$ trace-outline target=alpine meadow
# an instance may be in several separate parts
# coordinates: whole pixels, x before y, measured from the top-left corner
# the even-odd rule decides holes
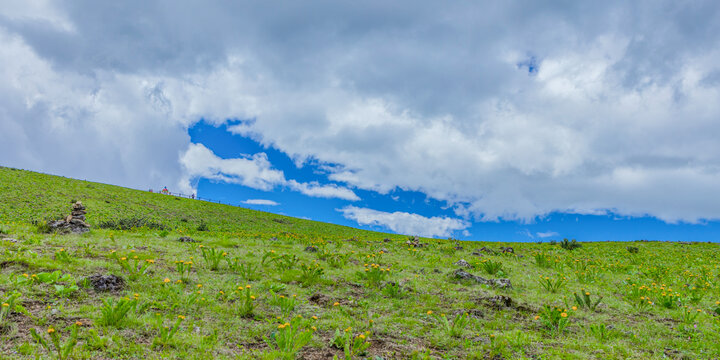
[[[720,275],[720,255],[716,244],[656,242],[593,242],[495,243],[429,239],[372,232],[229,206],[0,167],[0,302],[1,353],[3,358],[112,359],[184,359],[195,358],[242,359],[501,359],[578,358],[618,359],[713,358],[720,356],[720,296],[717,285]],[[47,223],[64,218],[78,200],[86,207],[89,231],[77,234],[50,229]]]

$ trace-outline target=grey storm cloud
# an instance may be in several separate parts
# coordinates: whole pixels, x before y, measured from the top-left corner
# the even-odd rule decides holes
[[[0,142],[13,150],[0,153],[1,164],[138,187],[187,184],[190,175],[181,160],[192,148],[186,129],[201,118],[218,124],[230,119],[254,119],[231,129],[285,152],[299,164],[326,163],[330,179],[344,186],[386,193],[395,188],[421,191],[452,206],[460,217],[479,220],[514,219],[530,220],[553,211],[655,216],[667,221],[695,221],[720,218],[720,146],[716,140],[720,132],[720,67],[716,60],[720,54],[720,4],[712,1],[623,1],[391,2],[250,2],[134,1],[113,3],[93,1],[43,2],[8,1],[0,11]]]

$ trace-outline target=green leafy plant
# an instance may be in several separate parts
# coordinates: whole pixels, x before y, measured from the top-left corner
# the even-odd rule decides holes
[[[559,277],[552,279],[549,277],[542,277],[539,281],[540,285],[546,290],[551,293],[557,293],[560,289],[564,287],[568,280],[564,277]]]
[[[603,298],[602,296],[598,297],[593,303],[590,292],[583,289],[581,289],[579,294],[577,293],[573,293],[576,302],[579,308],[586,308],[591,311],[595,312],[597,307],[600,303]]]
[[[77,322],[71,326],[71,332],[69,338],[65,343],[61,343],[59,332],[52,327],[52,326],[47,329],[47,333],[50,339],[49,342],[33,328],[30,329],[30,333],[35,340],[39,344],[55,357],[60,360],[68,359],[77,343],[78,335],[78,328],[80,324]]]
[[[686,307],[682,310],[681,315],[681,321],[685,324],[690,324],[694,323],[699,316],[701,313],[702,315],[702,309],[694,309],[687,307]]]
[[[296,255],[291,255],[285,254],[274,258],[274,262],[275,262],[277,267],[282,271],[286,271],[292,269],[298,265],[299,259]]]
[[[36,281],[47,284],[54,284],[60,282],[64,282],[71,281],[72,277],[68,274],[62,275],[61,271],[58,270],[51,273],[46,272],[42,272],[35,275]]]
[[[64,285],[60,285],[56,284],[54,285],[53,285],[55,289],[55,295],[59,296],[60,297],[68,297],[72,295],[79,290],[79,288],[76,284]]]
[[[549,268],[553,265],[552,264],[548,255],[544,253],[540,252],[541,253],[535,253],[534,255],[534,259],[537,266],[541,268]]]
[[[114,251],[110,253],[110,258],[114,259],[119,266],[127,273],[130,280],[135,280],[144,275],[148,272],[150,266],[155,263],[153,259],[149,259],[141,260],[138,255],[133,255],[132,259],[130,259],[126,256],[120,256]]]
[[[182,282],[184,283],[188,283],[189,281],[189,276],[193,265],[193,261],[175,261],[176,269],[176,270],[179,274]]]
[[[535,318],[536,321],[540,321],[542,327],[553,334],[558,334],[563,333],[565,329],[569,324],[569,315],[567,310],[553,306],[545,305],[539,314]]]
[[[208,248],[200,245],[200,249],[204,260],[209,269],[213,271],[217,271],[219,269],[220,263],[227,255],[227,253],[213,248]]]
[[[270,290],[270,303],[273,305],[278,306],[284,315],[287,315],[293,311],[294,311],[296,305],[296,301],[297,295],[288,296],[277,294]]]
[[[453,321],[450,321],[445,314],[435,315],[431,312],[429,312],[431,316],[433,316],[435,320],[442,328],[445,332],[447,336],[457,338],[461,337],[465,330],[469,322],[468,313],[463,313],[456,316]]]
[[[240,295],[238,310],[238,314],[242,317],[252,317],[255,309],[255,302],[256,298],[251,293],[251,285],[247,285],[244,287],[238,287],[238,291]]]
[[[503,266],[502,262],[490,260],[482,260],[479,265],[487,274],[494,275],[500,271],[502,271],[501,270]]]
[[[342,268],[346,266],[349,259],[351,255],[351,253],[347,252],[349,253],[336,253],[331,255],[327,257],[327,261],[330,266],[334,268]]]
[[[362,356],[366,354],[366,352],[370,345],[368,340],[369,332],[361,333],[355,336],[352,333],[352,328],[349,327],[343,331],[336,329],[334,336],[330,343],[331,346],[343,350],[343,360],[351,360],[358,356]],[[334,355],[334,359],[338,359],[338,357]]]
[[[278,325],[277,329],[264,338],[265,342],[274,350],[274,354],[270,354],[273,358],[285,360],[294,360],[297,353],[311,341],[314,330],[305,328],[304,323],[301,318],[295,317],[289,322]]]
[[[406,296],[406,293],[398,283],[394,282],[389,282],[383,287],[382,291],[385,295],[391,298],[400,299]]]
[[[379,286],[386,278],[390,273],[390,268],[382,268],[379,264],[365,264],[364,272],[357,272],[357,275],[361,278],[367,281],[368,285],[375,287]]]
[[[68,263],[72,262],[72,258],[68,252],[63,248],[62,248],[57,251],[56,251],[54,255],[56,260],[61,262]]]
[[[180,328],[180,324],[185,318],[186,316],[178,315],[175,322],[172,326],[164,326],[164,319],[158,315],[158,321],[156,327],[158,333],[153,340],[153,347],[158,346],[165,347],[171,344],[173,338]]]
[[[588,328],[588,333],[594,336],[597,340],[602,342],[609,340],[613,333],[603,322],[598,324],[590,324]]]
[[[5,326],[4,322],[9,314],[15,312],[19,312],[24,314],[28,314],[27,310],[21,305],[21,293],[15,291],[8,295],[0,298],[0,326]]]
[[[135,309],[137,302],[135,299],[131,300],[127,298],[122,298],[117,300],[113,299],[104,299],[101,309],[101,315],[98,321],[99,324],[108,326],[119,327],[125,320],[129,311]]]
[[[323,277],[324,273],[324,269],[315,261],[313,265],[308,265],[300,264],[300,269],[301,271],[299,280],[304,287],[307,287],[315,283]]]

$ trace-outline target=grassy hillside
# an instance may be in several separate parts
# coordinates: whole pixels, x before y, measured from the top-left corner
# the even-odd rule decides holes
[[[203,223],[214,232],[232,233],[240,237],[253,236],[257,234],[280,236],[291,235],[295,236],[327,238],[360,236],[373,237],[381,239],[390,235],[273,214],[244,208],[141,191],[109,185],[53,176],[27,171],[0,167],[0,218],[4,221],[45,222],[67,216],[71,203],[79,199],[88,207],[87,222],[96,227],[105,223],[117,223],[123,220],[142,222],[171,230],[193,231]]]
[[[507,244],[420,239],[409,242],[406,237],[370,232],[232,207],[27,172],[0,168],[0,358],[149,359],[333,359],[557,359],[710,359],[720,357],[720,290],[720,253],[716,244],[638,243],[583,243],[576,249],[570,244]],[[81,235],[62,235],[43,232],[45,220],[66,216],[73,199],[86,203],[91,231]],[[144,223],[149,226],[119,230],[100,226]],[[66,352],[55,352],[53,338]],[[188,235],[194,242],[178,241]]]

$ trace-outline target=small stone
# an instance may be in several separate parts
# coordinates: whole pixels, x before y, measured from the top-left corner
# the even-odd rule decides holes
[[[473,268],[473,266],[465,260],[463,259],[461,259],[456,262],[452,264],[454,265],[467,268]]]
[[[310,245],[312,246],[307,246],[304,250],[304,251],[309,252],[317,252],[318,250],[318,248],[314,246]]]

